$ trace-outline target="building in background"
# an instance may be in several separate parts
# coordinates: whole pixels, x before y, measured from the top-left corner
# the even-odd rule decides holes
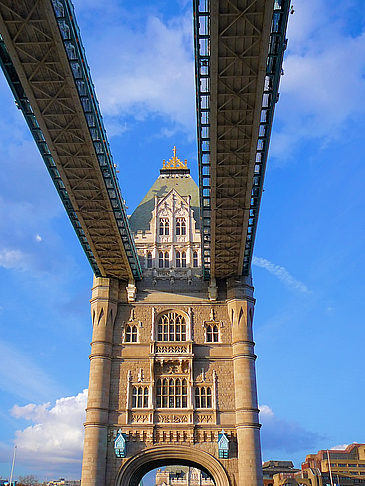
[[[332,450],[321,450],[314,454],[307,455],[305,461],[302,465],[302,470],[310,468],[317,468],[323,473],[332,473],[333,476],[340,475],[365,477],[365,444],[354,443],[349,445],[343,450],[330,449]]]
[[[80,486],[81,482],[81,480],[70,480],[62,478],[61,478],[57,480],[52,480],[48,482],[47,481],[47,486]]]
[[[214,486],[213,480],[207,476],[207,474],[196,468],[185,466],[168,466],[163,470],[159,469],[156,473],[156,478],[155,485],[158,486]]]
[[[321,450],[314,454],[307,455],[300,471],[282,471],[273,475],[273,486],[295,486],[299,485],[304,486],[356,486],[365,485],[365,444],[359,444],[355,443],[347,446],[345,450],[338,450],[334,449],[328,450]]]
[[[274,481],[273,476],[280,473],[294,473],[300,470],[295,468],[292,461],[282,461],[270,460],[263,463],[262,467],[263,473],[263,478],[264,486],[273,486]]]

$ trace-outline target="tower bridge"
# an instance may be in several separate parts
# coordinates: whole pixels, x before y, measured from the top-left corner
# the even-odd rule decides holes
[[[17,104],[21,109],[94,273],[91,306],[93,331],[82,477],[82,486],[137,485],[147,471],[155,467],[176,463],[202,468],[218,486],[251,486],[262,484],[261,459],[253,334],[254,299],[250,268],[275,104],[277,100],[289,6],[289,0],[193,0],[199,181],[199,188],[190,176],[189,165],[174,148],[173,157],[163,162],[158,178],[128,221],[110,149],[71,0],[0,0],[0,62]]]

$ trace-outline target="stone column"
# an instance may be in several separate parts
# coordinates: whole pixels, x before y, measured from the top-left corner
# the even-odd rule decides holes
[[[238,458],[239,486],[259,486],[263,484],[261,455],[259,413],[257,399],[254,346],[252,330],[252,325],[254,306],[253,289],[250,278],[242,279],[237,278],[228,280],[227,298],[228,312],[232,327],[232,340],[236,417],[236,427],[238,447]]]
[[[118,279],[98,278],[94,277],[91,302],[91,310],[93,330],[91,347],[88,398],[86,414],[84,447],[81,486],[105,486],[105,481],[107,446],[107,434],[109,407],[109,399],[113,330],[114,323],[117,311],[118,295]]]

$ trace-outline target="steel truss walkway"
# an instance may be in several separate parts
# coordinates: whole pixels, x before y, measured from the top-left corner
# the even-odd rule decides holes
[[[194,0],[196,87],[199,173],[202,226],[202,250],[205,279],[249,275],[275,104],[277,100],[283,55],[286,43],[285,36],[290,0]],[[0,62],[19,107],[22,111],[95,274],[123,279],[141,279],[142,272],[129,226],[99,108],[71,0],[0,0]]]
[[[141,278],[141,270],[122,199],[110,150],[74,13],[72,3],[67,0],[0,0],[0,62],[13,92],[18,107],[23,113],[67,212],[95,274],[127,280]]]
[[[286,41],[285,37],[290,0],[194,0],[195,55],[197,108],[198,148],[202,226],[202,247],[205,278],[249,275],[267,157],[275,104],[278,98],[278,89]]]

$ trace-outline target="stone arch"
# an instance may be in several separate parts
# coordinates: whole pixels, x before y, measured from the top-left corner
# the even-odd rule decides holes
[[[188,465],[196,467],[210,475],[214,481],[216,486],[230,486],[231,484],[227,473],[221,463],[215,457],[208,453],[192,447],[174,445],[173,447],[163,446],[156,446],[150,449],[144,450],[138,453],[128,460],[120,469],[116,478],[115,486],[138,486],[140,481],[146,473],[155,468],[170,465]]]

